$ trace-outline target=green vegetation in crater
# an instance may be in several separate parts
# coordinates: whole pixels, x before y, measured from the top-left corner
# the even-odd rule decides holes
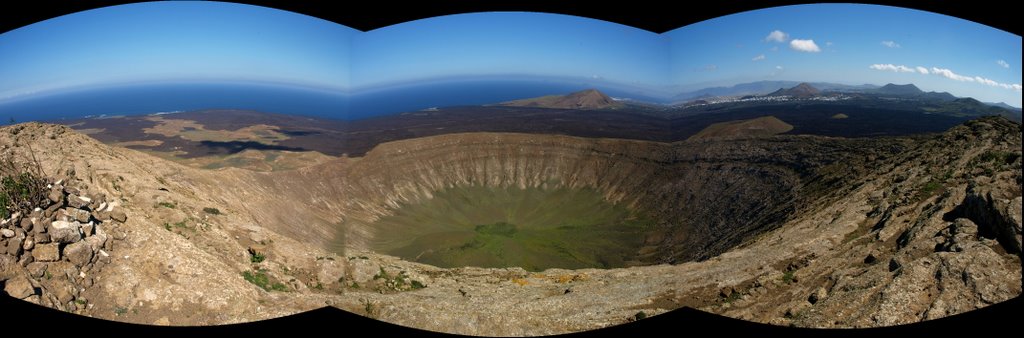
[[[638,213],[623,206],[610,203],[597,190],[560,188],[551,189],[531,188],[524,189],[466,186],[451,188],[435,193],[431,199],[398,207],[392,215],[384,217],[369,226],[377,233],[373,249],[410,260],[443,267],[473,266],[484,267],[505,267],[516,266],[533,271],[555,268],[610,268],[626,266],[641,245],[646,231],[652,222]]]

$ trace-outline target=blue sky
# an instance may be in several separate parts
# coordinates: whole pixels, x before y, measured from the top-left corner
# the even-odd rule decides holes
[[[222,81],[276,83],[345,91],[453,77],[523,75],[565,79],[580,78],[668,93],[763,80],[819,81],[852,84],[916,83],[920,88],[1021,106],[1021,37],[971,22],[937,14],[882,6],[833,4],[799,5],[741,13],[693,24],[661,35],[604,21],[543,13],[481,13],[454,15],[409,22],[364,33],[317,18],[257,6],[211,2],[150,2],[102,8],[52,19],[0,35],[0,102],[60,90],[150,82]]]
[[[667,75],[669,58],[667,39],[663,36],[635,28],[598,20],[556,14],[503,12],[505,13],[465,14],[420,20],[383,28],[358,35],[352,40],[353,86],[369,86],[443,77],[503,74],[593,78],[625,84],[664,87],[669,84]]]
[[[351,36],[359,31],[317,18],[269,8],[239,4],[208,2],[153,2],[100,8],[59,17],[0,34],[0,99],[31,93],[73,88],[143,82],[180,81],[245,81],[266,82],[323,88],[347,88],[349,77],[349,47]]]
[[[914,83],[925,91],[947,91],[959,96],[969,96],[992,102],[1002,101],[1021,107],[1021,36],[957,18],[921,11],[873,5],[818,4],[781,7],[735,14],[694,24],[666,33],[671,42],[673,81],[681,90],[765,80],[819,81],[852,84]]]

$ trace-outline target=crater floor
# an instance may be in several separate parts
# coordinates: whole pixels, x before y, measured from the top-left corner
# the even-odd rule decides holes
[[[379,234],[371,245],[375,251],[400,257],[407,260],[443,267],[471,266],[492,268],[521,267],[530,271],[539,271],[551,268],[615,268],[630,265],[643,241],[643,234],[652,224],[651,220],[624,206],[610,203],[597,191],[587,188],[532,188],[460,186],[440,191],[427,200],[400,206],[392,214],[381,218],[370,226]]]

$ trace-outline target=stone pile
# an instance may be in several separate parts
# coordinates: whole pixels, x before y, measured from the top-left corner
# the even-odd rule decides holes
[[[79,295],[95,281],[92,276],[110,262],[115,239],[124,239],[124,233],[120,226],[128,218],[122,209],[107,201],[103,194],[89,193],[81,181],[62,179],[49,184],[48,199],[28,213],[16,212],[0,222],[0,284],[5,292],[12,297],[68,311],[74,311],[88,304],[87,300],[79,299]]]

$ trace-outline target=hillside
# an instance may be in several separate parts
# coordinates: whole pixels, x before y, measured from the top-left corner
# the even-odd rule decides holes
[[[711,125],[692,136],[687,140],[711,139],[716,138],[735,138],[748,137],[767,136],[779,134],[787,132],[793,129],[793,126],[773,116],[767,116],[752,119],[717,123]]]
[[[25,159],[32,150],[47,172],[65,176],[89,196],[104,196],[124,212],[126,221],[110,234],[116,239],[103,269],[85,271],[64,261],[42,264],[42,275],[17,262],[24,252],[0,254],[0,276],[7,292],[28,300],[58,299],[45,305],[89,316],[146,324],[199,325],[241,322],[277,317],[328,305],[393,323],[424,329],[474,335],[535,335],[571,332],[627,323],[641,311],[652,316],[683,306],[764,323],[810,327],[862,327],[908,323],[960,313],[1018,296],[1021,292],[1021,125],[998,118],[982,118],[933,136],[862,139],[782,135],[756,138],[668,143],[502,133],[461,133],[382,143],[360,158],[339,158],[306,168],[270,173],[237,169],[203,170],[176,164],[135,150],[108,146],[63,126],[29,123],[0,128],[0,149]],[[643,212],[656,220],[629,264],[624,268],[528,271],[521,268],[439,268],[373,252],[390,229],[377,229],[374,223],[404,207],[425,202],[449,186],[593,189],[607,201]],[[83,291],[62,292],[70,284]],[[26,283],[43,287],[13,289]]]
[[[525,107],[531,107],[557,109],[605,109],[622,107],[623,104],[616,102],[610,97],[594,89],[590,89],[563,95],[553,95],[505,102],[500,104],[504,106]]]

